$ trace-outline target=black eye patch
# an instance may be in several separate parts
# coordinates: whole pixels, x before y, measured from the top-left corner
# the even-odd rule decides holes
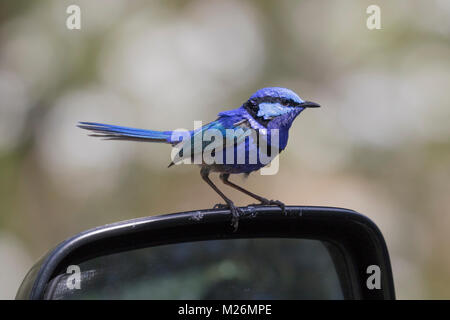
[[[257,114],[259,108],[258,104],[253,102],[252,100],[248,100],[245,104],[244,102],[244,107],[252,116]]]
[[[294,100],[285,98],[277,97],[265,96],[267,97],[262,97],[254,99],[249,100],[243,105],[251,104],[252,106],[256,106],[255,112],[259,111],[257,106],[261,103],[278,103],[284,106],[291,107],[297,107],[301,104],[300,103],[295,101]]]
[[[264,96],[266,97],[262,97],[254,99],[250,99],[243,104],[243,106],[252,117],[257,121],[264,126],[266,126],[270,120],[263,117],[259,117],[258,114],[259,108],[259,104],[264,103],[278,103],[286,107],[296,107],[300,106],[300,103],[290,99],[278,97]]]

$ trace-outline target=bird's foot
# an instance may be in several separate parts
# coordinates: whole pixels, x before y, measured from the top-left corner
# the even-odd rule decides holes
[[[282,202],[278,200],[269,200],[264,198],[261,200],[261,204],[266,205],[275,205],[281,208],[284,215],[287,215],[287,213],[285,209],[285,204]]]
[[[238,228],[239,222],[239,217],[242,213],[242,211],[232,203],[230,203],[229,208],[231,212],[232,216],[231,223],[232,228],[233,226],[233,231],[236,232]]]
[[[219,204],[214,205],[213,209],[229,209],[231,212],[232,216],[231,223],[232,228],[233,226],[233,231],[236,232],[238,228],[239,222],[239,218],[242,213],[241,209],[235,206],[234,203],[230,202],[231,203],[223,204],[219,203]]]

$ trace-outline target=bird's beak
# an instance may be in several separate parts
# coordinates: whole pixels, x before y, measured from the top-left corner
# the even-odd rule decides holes
[[[314,102],[309,101],[305,101],[299,105],[299,107],[306,108],[316,108],[320,107],[320,105]]]

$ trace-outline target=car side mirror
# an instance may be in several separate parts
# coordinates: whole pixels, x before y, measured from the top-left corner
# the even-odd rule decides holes
[[[394,285],[388,252],[383,236],[375,224],[366,217],[354,211],[340,208],[294,206],[286,207],[286,215],[277,207],[250,206],[243,209],[244,215],[240,220],[239,228],[235,233],[230,225],[230,215],[228,210],[205,210],[141,218],[107,225],[86,231],[64,241],[51,250],[35,264],[26,276],[17,293],[16,299],[395,299]]]

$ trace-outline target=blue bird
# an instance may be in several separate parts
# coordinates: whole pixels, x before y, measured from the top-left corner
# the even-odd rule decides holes
[[[260,133],[269,148],[275,146],[277,150],[269,155],[270,151],[265,152],[269,157],[269,162],[278,153],[285,149],[288,141],[289,130],[296,117],[306,108],[312,108],[321,107],[316,103],[302,100],[296,93],[289,89],[277,87],[269,87],[258,90],[239,108],[219,113],[216,120],[207,124],[196,130],[189,131],[187,141],[180,141],[180,137],[174,138],[174,131],[157,131],[140,129],[90,122],[80,122],[78,127],[96,132],[90,136],[102,137],[111,140],[125,140],[166,143],[175,146],[185,147],[190,145],[187,154],[178,153],[177,159],[173,159],[169,167],[183,160],[203,154],[211,141],[202,140],[199,146],[194,143],[196,138],[205,138],[205,133],[213,129],[222,134],[225,141],[218,147],[223,154],[217,157],[223,160],[212,163],[200,162],[202,179],[224,200],[226,204],[218,204],[213,208],[229,208],[232,215],[231,225],[237,230],[239,218],[241,211],[209,178],[210,172],[218,172],[223,183],[254,198],[264,205],[278,205],[284,210],[284,204],[276,200],[269,200],[253,193],[229,181],[230,174],[249,174],[260,169],[269,163],[262,161],[262,152],[259,144],[264,140],[248,135],[248,129]],[[230,129],[237,132],[230,143],[227,139],[226,131]],[[250,161],[250,152],[256,151],[257,157],[256,161]],[[243,161],[237,161],[237,155],[243,151],[245,155]],[[227,153],[233,155],[232,159],[227,159]],[[277,134],[278,143],[275,143],[275,130]],[[217,152],[212,152],[213,157]]]

